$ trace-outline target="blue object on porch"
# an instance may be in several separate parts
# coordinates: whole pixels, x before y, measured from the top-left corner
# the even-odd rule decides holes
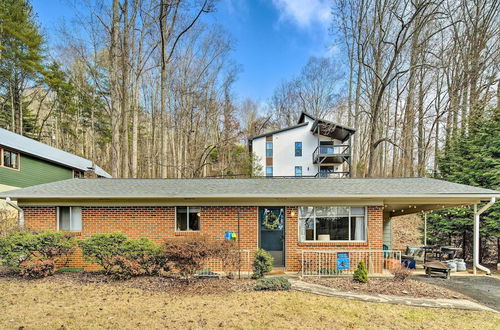
[[[224,239],[227,240],[231,240],[234,233],[230,231],[226,231],[225,234]]]
[[[416,269],[416,262],[415,260],[405,259],[403,262],[406,268],[412,269]]]

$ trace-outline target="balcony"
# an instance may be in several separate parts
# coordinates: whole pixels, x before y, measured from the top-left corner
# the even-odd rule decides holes
[[[348,160],[351,155],[351,150],[350,145],[335,145],[321,145],[317,147],[313,153],[313,164],[340,164]]]

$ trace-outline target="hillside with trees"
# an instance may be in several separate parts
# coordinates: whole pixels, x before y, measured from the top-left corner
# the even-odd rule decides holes
[[[353,155],[354,175],[358,177],[399,176],[443,176],[439,161],[461,137],[473,135],[473,127],[489,121],[500,104],[498,64],[500,25],[498,20],[500,2],[491,0],[414,1],[404,0],[333,0],[330,44],[337,52],[330,58],[312,57],[297,74],[278,85],[263,108],[261,102],[236,95],[233,88],[241,68],[233,58],[234,41],[231,33],[208,19],[217,9],[218,1],[85,0],[74,4],[75,19],[61,26],[51,38],[56,42],[47,43],[47,34],[37,21],[36,15],[27,0],[4,0],[0,5],[0,126],[93,160],[117,177],[178,177],[249,176],[254,165],[245,145],[250,136],[295,123],[300,112],[305,111],[355,128]]]

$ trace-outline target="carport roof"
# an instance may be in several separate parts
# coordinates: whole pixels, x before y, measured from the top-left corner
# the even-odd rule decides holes
[[[319,198],[423,198],[469,198],[479,200],[484,200],[500,196],[499,191],[458,184],[436,179],[424,178],[361,178],[339,179],[301,178],[252,178],[250,179],[70,179],[1,193],[0,197],[4,198],[8,197],[19,200],[40,199],[137,199],[222,198],[284,198],[304,199]]]

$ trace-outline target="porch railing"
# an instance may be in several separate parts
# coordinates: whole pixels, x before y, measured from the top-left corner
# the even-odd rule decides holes
[[[229,257],[226,259],[218,258],[210,259],[203,265],[201,269],[196,272],[196,275],[200,277],[219,277],[223,275],[227,275],[230,273],[235,277],[250,278],[252,273],[251,256],[251,250],[240,250],[233,252],[236,254],[235,258]]]
[[[389,273],[390,269],[395,269],[401,265],[401,251],[397,250],[303,250],[301,253],[301,272],[302,276],[319,276],[317,277],[328,276],[352,275],[356,269],[359,262],[364,260],[369,274],[378,274]]]
[[[323,156],[323,157],[334,156],[349,156],[350,154],[350,146],[348,145],[337,145],[331,144],[333,145],[321,145],[316,148],[313,153],[313,161],[316,161],[318,157]]]

